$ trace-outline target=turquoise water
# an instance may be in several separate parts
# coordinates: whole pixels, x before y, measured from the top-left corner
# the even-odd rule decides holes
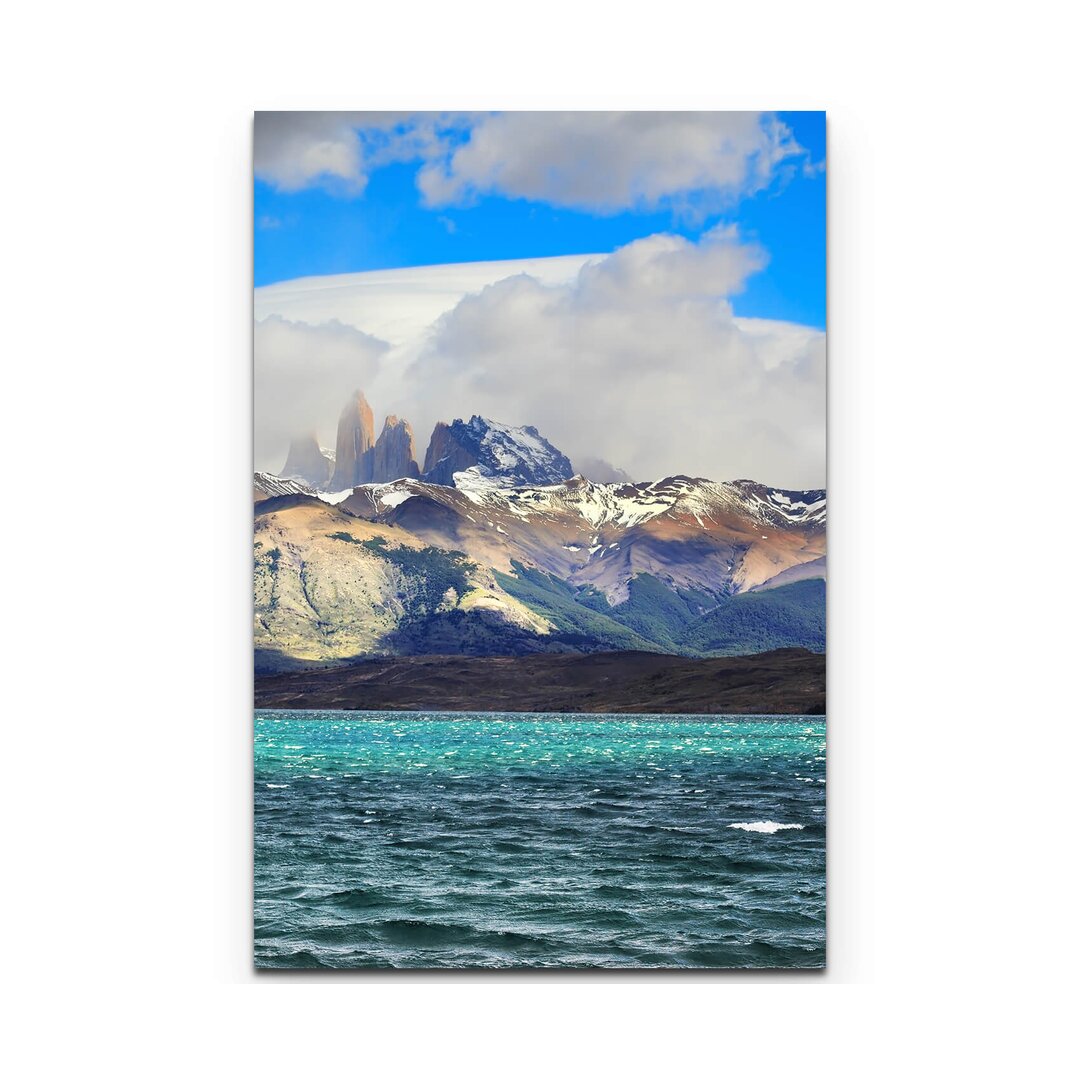
[[[823,717],[554,716],[550,715],[259,711],[255,719],[255,960],[259,967],[819,967],[825,958],[825,722]]]

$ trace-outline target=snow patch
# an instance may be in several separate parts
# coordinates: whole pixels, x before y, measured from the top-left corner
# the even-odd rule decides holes
[[[333,492],[324,492],[322,491],[316,492],[317,497],[322,501],[331,505],[336,505],[342,502],[353,494],[353,489],[349,488],[341,491]]]

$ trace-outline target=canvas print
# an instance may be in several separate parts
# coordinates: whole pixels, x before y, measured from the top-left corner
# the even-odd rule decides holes
[[[819,968],[825,964],[826,821],[825,124],[823,112],[256,113],[254,128],[254,962],[258,968]]]

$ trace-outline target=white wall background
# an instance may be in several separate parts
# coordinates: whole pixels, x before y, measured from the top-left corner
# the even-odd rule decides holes
[[[1065,885],[1075,830],[1075,443],[1076,142],[1065,106],[1074,37],[1061,6],[1036,0],[1020,9],[918,2],[899,8],[850,3],[587,5],[263,3],[18,6],[6,16],[2,172],[6,503],[3,804],[8,1055],[18,1076],[439,1075],[1058,1075],[1074,946],[1075,898]],[[828,974],[255,977],[250,959],[249,342],[250,338],[250,117],[255,108],[491,107],[825,108],[829,111],[830,255],[830,948]]]

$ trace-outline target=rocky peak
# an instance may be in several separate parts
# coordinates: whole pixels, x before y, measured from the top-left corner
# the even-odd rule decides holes
[[[402,478],[418,478],[419,469],[415,459],[413,432],[409,423],[395,415],[388,415],[385,420],[383,429],[373,448],[372,482],[383,483]]]
[[[451,425],[440,422],[436,424],[425,456],[424,479],[431,483],[454,487],[454,474],[475,468],[480,475],[510,486],[544,486],[562,483],[575,475],[570,461],[532,426],[512,427],[475,415],[467,422],[457,418]]]
[[[466,439],[463,422],[457,419],[452,426],[440,421],[436,423],[425,455],[423,478],[429,482],[445,486],[454,486],[454,473],[464,471],[478,464],[475,441]]]
[[[331,487],[340,490],[371,482],[374,462],[374,420],[372,411],[362,391],[356,390],[341,413],[338,426],[335,466]]]

